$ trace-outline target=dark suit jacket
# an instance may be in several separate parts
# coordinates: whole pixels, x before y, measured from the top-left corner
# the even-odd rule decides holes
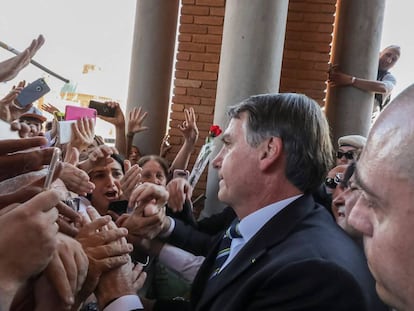
[[[236,217],[236,215],[232,208],[226,207],[223,211],[212,216],[198,221],[195,225],[191,223],[187,223],[179,219],[175,218],[175,226],[173,232],[166,240],[169,243],[192,253],[198,256],[206,256],[215,242],[217,233],[222,234]]]
[[[220,238],[217,241],[201,267],[193,283],[190,310],[279,310],[283,311],[304,310],[372,311],[387,310],[377,297],[373,280],[368,270],[363,252],[333,221],[326,209],[315,204],[311,196],[304,196],[296,200],[267,222],[263,228],[243,247],[237,255],[221,273],[208,282],[215,259]],[[169,310],[184,310],[185,306],[179,307],[175,306]]]

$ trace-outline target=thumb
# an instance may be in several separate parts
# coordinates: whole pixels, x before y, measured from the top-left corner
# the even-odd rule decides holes
[[[65,160],[67,160],[64,162],[67,162],[75,166],[78,164],[79,160],[79,156],[80,154],[77,148],[73,147],[71,147],[69,151]]]

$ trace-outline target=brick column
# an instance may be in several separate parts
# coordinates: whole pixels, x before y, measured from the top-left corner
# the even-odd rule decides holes
[[[143,110],[148,112],[146,123],[151,128],[143,134],[137,134],[133,142],[138,146],[143,154],[158,154],[161,141],[165,133],[168,114],[171,83],[179,4],[179,0],[137,0],[131,66],[127,107],[127,111],[131,110],[135,107],[142,106]]]
[[[356,1],[338,0],[337,5],[331,60],[331,64],[338,64],[342,72],[365,79],[376,80],[378,64],[383,18],[385,6],[385,0]],[[351,86],[345,87],[328,87],[326,103],[326,114],[333,130],[332,134],[335,146],[338,137],[349,134],[367,135],[370,127],[373,104],[373,93],[367,92]]]
[[[214,123],[224,128],[228,121],[226,114],[227,107],[237,103],[253,94],[278,92],[288,9],[288,0],[263,0],[259,1],[245,0],[227,0],[226,4],[223,35],[214,119]],[[221,210],[222,206],[217,199],[218,185],[217,171],[210,166],[208,174],[206,196],[206,205],[201,215],[208,216]],[[213,158],[221,146],[219,145],[213,155]]]

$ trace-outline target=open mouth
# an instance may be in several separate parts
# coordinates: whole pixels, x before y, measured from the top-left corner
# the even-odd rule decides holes
[[[106,198],[110,201],[118,200],[118,192],[116,191],[109,191],[104,194]]]

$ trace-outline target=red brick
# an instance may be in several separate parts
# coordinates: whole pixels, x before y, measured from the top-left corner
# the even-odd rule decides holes
[[[179,61],[176,64],[176,68],[179,70],[192,70],[199,71],[203,70],[203,68],[204,64],[200,62]]]
[[[209,25],[208,28],[208,34],[217,34],[222,35],[223,31],[223,26],[215,26]]]
[[[303,41],[318,42],[322,42],[330,44],[332,41],[332,35],[329,33],[319,33],[315,32],[313,33],[302,33],[302,39]]]
[[[224,18],[225,14],[225,9],[224,7],[220,8],[212,8],[214,7],[210,8],[210,15],[215,16],[223,16]]]
[[[202,84],[202,88],[211,89],[217,89],[217,81],[203,81]]]
[[[189,78],[195,80],[205,80],[216,81],[217,79],[217,73],[207,72],[189,72]]]
[[[221,45],[206,45],[206,52],[209,53],[215,53],[220,54],[221,50]]]
[[[201,98],[201,105],[206,106],[210,106],[214,107],[215,105],[215,98],[213,99]]]
[[[192,35],[190,34],[179,34],[178,37],[178,41],[181,42],[191,42],[192,40]]]
[[[174,103],[171,106],[172,111],[178,111],[176,112],[184,111],[184,105],[177,103],[172,102]]]
[[[305,22],[309,22],[324,23],[324,22],[329,23],[333,23],[334,21],[334,16],[331,12],[331,14],[326,13],[324,14],[306,14],[304,17]]]
[[[332,13],[332,15],[335,11],[335,5],[333,4],[326,4],[306,3],[298,3],[290,2],[289,5],[289,15],[291,11],[307,12],[326,13]]]
[[[288,21],[289,23],[294,21],[296,22],[300,22],[304,20],[304,14],[302,13],[297,13],[289,12],[288,17]]]
[[[173,96],[173,102],[176,102],[181,104],[198,105],[199,105],[201,101],[200,98],[199,98],[192,96],[186,96],[176,95],[178,96]]]
[[[306,51],[311,51],[324,52],[329,53],[331,47],[327,44],[322,44],[318,42],[314,42],[296,41],[286,41],[285,44],[285,49],[291,50]]]
[[[189,15],[181,15],[180,20],[181,24],[192,24],[194,21],[194,17]]]
[[[286,26],[287,31],[292,31],[290,30],[305,32],[313,32],[317,31],[318,27],[318,23],[310,23],[291,21],[293,22],[288,22]]]
[[[333,23],[329,23],[325,24],[320,24],[318,28],[318,32],[325,32],[330,34],[333,33],[333,27],[334,29]]]
[[[196,0],[196,4],[198,5],[202,5],[216,7],[221,7],[225,5],[225,0]]]
[[[172,120],[185,120],[185,114],[186,113],[182,112],[173,111],[170,116]],[[171,143],[172,143],[171,139],[170,142]]]
[[[177,55],[177,60],[190,60],[191,53],[183,52],[178,52]]]
[[[189,88],[185,90],[187,90],[187,94],[191,96],[199,97],[214,98],[215,98],[216,94],[216,90],[211,89],[195,88]]]
[[[204,25],[223,25],[224,18],[223,17],[207,16],[208,17],[202,16],[195,16],[194,18],[194,22],[195,24]]]
[[[178,47],[178,51],[196,52],[205,52],[206,48],[205,45],[199,44],[190,43],[182,42],[184,43],[180,43]]]
[[[200,122],[206,122],[212,124],[213,122],[213,120],[214,116],[202,114],[203,115],[199,115],[197,120],[200,120]]]
[[[330,56],[325,53],[309,52],[301,52],[300,55],[300,59],[314,61],[321,61],[325,60],[328,61]]]
[[[177,71],[176,69],[175,74],[175,78],[180,79],[187,79],[188,77],[188,71]]]
[[[195,2],[195,0],[182,0],[182,4],[184,5],[185,4],[194,4]]]
[[[194,6],[187,5],[186,6],[182,6],[181,13],[181,14],[196,15],[201,15],[201,16],[205,15],[209,15],[210,11],[210,8],[206,6],[198,6],[192,5]]]
[[[179,25],[179,33],[199,34],[206,34],[208,29],[206,25],[199,25],[189,24]]]
[[[177,95],[186,95],[187,93],[187,88],[181,87],[175,87],[173,91],[174,94]],[[190,93],[189,95],[191,95]]]
[[[204,66],[204,70],[208,72],[218,72],[219,68],[219,64],[205,64]]]
[[[197,107],[196,112],[198,114],[213,114],[214,112],[214,107],[212,106],[203,106],[201,105]],[[201,138],[201,135],[200,136]]]
[[[193,42],[196,43],[200,43],[217,44],[221,44],[221,40],[222,40],[221,36],[217,35],[193,35]]]
[[[218,63],[220,59],[220,57],[218,54],[206,53],[200,54],[202,53],[191,53],[191,60],[194,61],[198,61],[208,63]]]
[[[174,85],[177,87],[191,87],[196,88],[201,87],[201,81],[191,80],[179,79],[175,79],[174,81]]]

